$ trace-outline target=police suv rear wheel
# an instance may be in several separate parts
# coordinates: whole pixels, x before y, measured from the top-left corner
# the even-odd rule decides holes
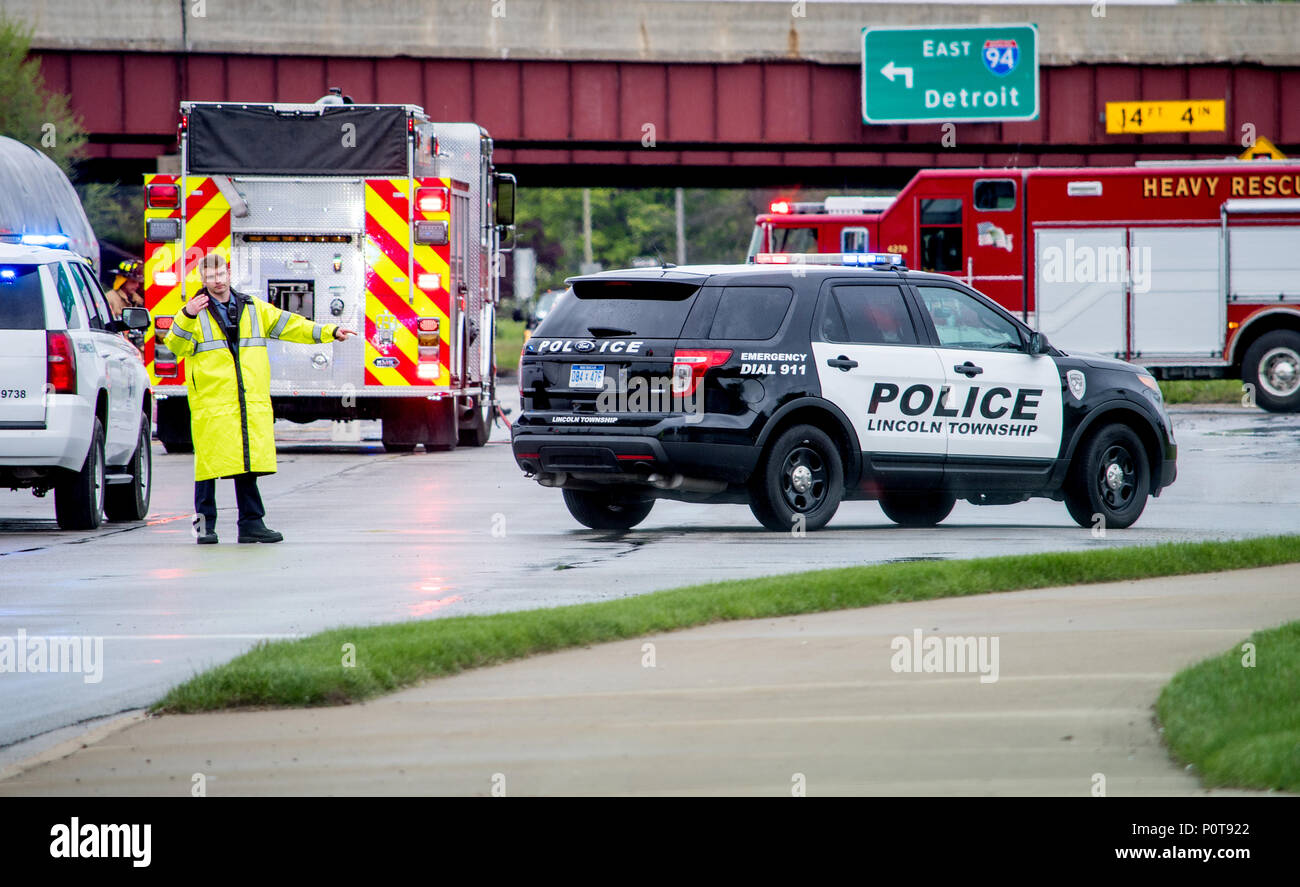
[[[654,499],[641,499],[631,495],[609,492],[563,489],[563,498],[572,516],[580,523],[592,529],[603,530],[628,530],[639,524],[648,516],[654,505]]]
[[[826,433],[811,425],[799,425],[786,430],[773,444],[751,483],[751,511],[764,527],[775,532],[788,532],[793,529],[816,530],[826,525],[834,515],[843,495],[843,467],[838,449]]]
[[[1105,528],[1122,529],[1134,524],[1144,509],[1150,489],[1150,471],[1146,450],[1137,434],[1126,425],[1110,424],[1099,429],[1082,444],[1076,454],[1064,492],[1066,506],[1072,518],[1082,527],[1089,528],[1099,523]]]
[[[951,513],[956,500],[954,495],[941,491],[927,491],[914,493],[888,493],[881,496],[879,504],[885,514],[890,520],[903,527],[931,527],[937,525]]]

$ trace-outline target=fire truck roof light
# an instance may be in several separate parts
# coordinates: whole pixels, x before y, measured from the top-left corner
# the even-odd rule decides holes
[[[791,203],[787,200],[775,200],[770,205],[770,212],[776,214],[787,214],[791,212]]]
[[[906,269],[902,254],[884,253],[811,253],[807,254],[767,253],[759,253],[753,258],[757,264],[800,264],[882,268],[880,267]]]

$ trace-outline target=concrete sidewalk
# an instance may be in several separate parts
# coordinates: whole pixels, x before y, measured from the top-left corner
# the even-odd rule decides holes
[[[1029,591],[725,624],[543,656],[438,680],[365,704],[345,707],[161,717],[134,722],[63,758],[34,766],[0,783],[0,795],[189,795],[194,773],[205,774],[208,795],[491,794],[496,786],[509,795],[602,794],[727,794],[788,796],[801,783],[809,795],[1088,795],[1100,773],[1110,796],[1204,794],[1195,777],[1170,761],[1153,722],[1153,704],[1162,685],[1179,669],[1240,643],[1252,631],[1300,618],[1296,565],[1239,572]],[[895,673],[891,640],[922,635],[997,637],[999,680],[981,684],[978,674]]]

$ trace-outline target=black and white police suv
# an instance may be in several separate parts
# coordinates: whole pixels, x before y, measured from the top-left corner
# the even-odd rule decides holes
[[[574,278],[523,350],[519,379],[522,410],[511,435],[517,465],[544,486],[561,488],[572,516],[591,529],[628,529],[646,518],[656,498],[745,503],[769,530],[817,529],[829,522],[842,499],[877,499],[888,518],[905,526],[932,526],[945,519],[959,497],[980,505],[1011,504],[1036,496],[1062,500],[1080,526],[1127,527],[1176,475],[1174,434],[1156,381],[1140,367],[1104,357],[1064,352],[990,300],[946,275],[908,272],[896,255],[807,256],[801,264],[675,267],[607,272]]]
[[[150,317],[144,308],[125,308],[122,321],[114,319],[89,262],[68,250],[20,243],[10,244],[0,237],[0,487],[31,488],[39,497],[54,489],[57,522],[63,529],[94,529],[105,520],[140,520],[148,515],[151,483],[151,396],[148,376],[138,350],[121,334],[127,329],[147,329]]]

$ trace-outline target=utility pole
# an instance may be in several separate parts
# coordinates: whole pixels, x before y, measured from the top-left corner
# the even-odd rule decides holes
[[[685,235],[684,212],[684,188],[678,187],[675,194],[676,224],[676,265],[685,265],[687,256]]]
[[[590,189],[585,187],[582,192],[583,226],[584,248],[584,268],[591,266],[593,262]]]

